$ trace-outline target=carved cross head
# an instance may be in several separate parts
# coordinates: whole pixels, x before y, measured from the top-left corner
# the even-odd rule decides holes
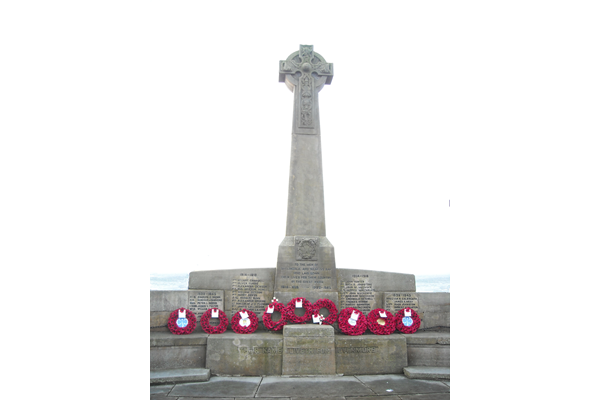
[[[325,84],[330,84],[333,78],[333,63],[327,63],[323,57],[314,51],[312,45],[300,45],[299,51],[293,53],[285,60],[280,61],[279,68],[279,82],[285,82],[287,87],[293,92],[295,92],[294,109],[294,119],[293,132],[301,134],[316,134],[318,130],[318,107],[317,94],[322,89]]]

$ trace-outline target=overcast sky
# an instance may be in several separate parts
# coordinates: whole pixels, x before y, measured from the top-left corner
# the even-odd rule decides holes
[[[452,54],[456,37],[439,35],[439,23],[445,18],[441,10],[429,16],[427,10],[416,10],[418,19],[399,7],[362,10],[353,6],[329,7],[316,3],[304,12],[291,6],[276,13],[259,13],[254,6],[242,7],[238,12],[223,14],[225,8],[213,9],[208,18],[200,9],[185,16],[161,16],[163,22],[145,39],[152,44],[146,53],[150,67],[141,71],[154,121],[151,134],[140,137],[145,152],[141,156],[151,180],[147,234],[155,244],[148,267],[149,271],[166,271],[276,266],[277,248],[285,234],[291,136],[293,95],[278,79],[278,62],[297,50],[300,44],[313,44],[315,51],[334,64],[335,79],[319,93],[321,121],[327,236],[335,247],[337,268],[361,268],[412,273],[451,272],[447,252],[452,193],[456,193],[454,207],[460,208],[461,199],[453,183],[455,149],[463,139],[451,136],[456,127],[448,127],[449,120],[460,121],[445,107],[463,96],[458,81],[466,79],[460,54]]]

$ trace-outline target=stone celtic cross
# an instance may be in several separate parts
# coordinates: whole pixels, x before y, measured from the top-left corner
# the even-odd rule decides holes
[[[293,133],[300,134],[318,134],[320,129],[319,124],[318,92],[322,89],[325,84],[330,84],[333,78],[333,63],[327,63],[323,57],[314,51],[312,45],[300,45],[299,51],[293,53],[285,60],[280,61],[279,68],[279,82],[285,82],[288,88],[295,94],[294,101]]]

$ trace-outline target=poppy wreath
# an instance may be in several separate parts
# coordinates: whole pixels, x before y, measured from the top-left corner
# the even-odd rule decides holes
[[[367,325],[369,330],[373,333],[377,335],[389,335],[396,330],[396,320],[394,314],[393,314],[386,310],[381,308],[378,308],[373,310],[368,314],[367,319]],[[384,313],[388,316],[383,319],[380,315],[380,312]],[[379,322],[385,322],[382,324]]]
[[[367,323],[366,318],[360,310],[350,307],[349,307],[342,310],[339,315],[338,320],[338,325],[341,331],[345,334],[353,336],[362,335],[366,331],[367,327]],[[353,327],[348,321],[351,316],[354,311],[359,314],[356,324]]]
[[[168,321],[168,327],[171,332],[172,333],[177,335],[188,334],[192,333],[196,327],[196,318],[195,314],[191,311],[184,308],[180,308],[173,311],[170,315]],[[177,322],[179,318],[179,312],[185,312],[187,323],[184,327],[178,326]]]
[[[206,333],[213,334],[220,334],[225,332],[227,328],[229,322],[227,317],[225,313],[221,310],[217,308],[212,308],[204,312],[200,319],[200,323],[202,328]],[[219,318],[220,324],[216,326],[212,326],[210,323],[210,319],[212,315],[212,310],[217,310],[219,314]]]
[[[397,321],[397,328],[401,333],[410,334],[415,333],[420,326],[421,321],[420,318],[416,312],[410,308],[406,308],[397,312],[395,317]],[[411,310],[411,315],[412,323],[410,326],[406,326],[403,321],[403,319],[405,316],[405,310]]]
[[[315,303],[313,304],[313,308],[312,315],[318,315],[321,308],[326,308],[329,312],[329,316],[321,321],[322,323],[331,325],[337,320],[337,316],[338,312],[334,302],[328,299],[320,299]]]
[[[256,314],[251,311],[246,309],[242,309],[235,314],[234,315],[231,320],[231,326],[234,332],[241,334],[246,334],[253,333],[257,329],[258,325],[258,319],[256,316]],[[247,326],[243,326],[239,324],[239,323],[242,318],[239,314],[243,312],[248,313],[248,319],[250,320],[250,324]]]
[[[305,323],[312,315],[312,310],[313,306],[308,300],[302,297],[298,297],[293,299],[287,304],[285,318],[289,321],[293,323]],[[293,312],[296,307],[296,301],[302,300],[302,307],[305,311],[304,315],[298,316]]]
[[[277,321],[272,321],[272,314],[266,312],[267,310],[266,308],[265,311],[262,318],[264,326],[269,330],[278,331],[282,329],[287,324],[286,313],[286,307],[284,304],[274,301],[268,306],[274,306],[274,311],[280,312],[281,318]]]

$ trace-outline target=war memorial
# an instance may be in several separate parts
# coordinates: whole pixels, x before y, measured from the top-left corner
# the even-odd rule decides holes
[[[279,80],[293,92],[294,98],[286,232],[278,248],[276,264],[273,268],[250,268],[190,272],[188,290],[150,292],[150,353],[151,385],[217,380],[221,377],[282,377],[373,376],[393,373],[407,379],[450,380],[450,293],[417,292],[414,274],[385,272],[368,269],[346,269],[336,267],[334,247],[326,234],[318,94],[323,87],[332,83],[335,68],[309,45],[300,45],[300,49],[279,62]],[[300,397],[316,397],[305,393]],[[280,397],[291,397],[283,392]]]

